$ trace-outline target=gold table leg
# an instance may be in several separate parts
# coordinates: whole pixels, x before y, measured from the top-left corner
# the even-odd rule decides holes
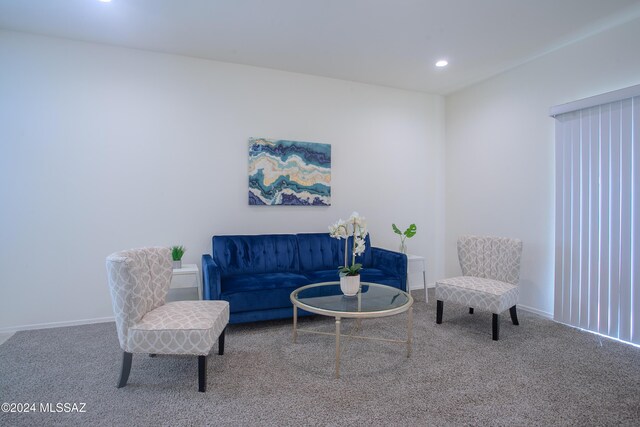
[[[296,343],[297,341],[297,306],[294,305],[293,308],[293,342]]]
[[[336,355],[335,374],[336,378],[340,378],[340,372],[339,374],[340,368],[340,335],[341,319],[338,317],[336,317]]]

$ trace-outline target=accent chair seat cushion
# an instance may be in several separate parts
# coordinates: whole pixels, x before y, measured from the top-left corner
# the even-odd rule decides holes
[[[517,304],[518,296],[518,287],[512,284],[495,280],[470,276],[461,276],[440,280],[436,282],[436,300],[455,302],[469,307],[487,310],[493,313],[499,314]]]
[[[146,314],[135,324],[129,330],[128,345],[130,352],[139,353],[199,355],[208,355],[214,344],[228,323],[230,313],[228,301],[181,301],[171,302],[154,309]]]

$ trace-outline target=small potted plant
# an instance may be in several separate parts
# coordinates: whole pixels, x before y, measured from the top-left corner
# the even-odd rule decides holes
[[[400,235],[401,239],[400,252],[406,254],[407,250],[405,240],[414,236],[417,232],[417,228],[415,224],[411,224],[403,233],[395,224],[392,224],[392,229],[396,234]]]
[[[173,246],[170,248],[171,250],[173,262],[173,268],[176,269],[182,268],[182,258],[186,250],[183,246]]]
[[[360,216],[357,212],[353,212],[351,216],[346,222],[340,219],[336,224],[329,226],[330,236],[337,239],[345,239],[344,265],[338,268],[340,279],[340,286],[343,293],[348,296],[353,296],[357,294],[360,288],[360,271],[363,265],[355,262],[356,255],[362,254],[365,250],[365,239],[368,233],[367,226],[365,218]],[[348,265],[348,249],[347,244],[349,236],[353,236],[353,244],[351,266]]]

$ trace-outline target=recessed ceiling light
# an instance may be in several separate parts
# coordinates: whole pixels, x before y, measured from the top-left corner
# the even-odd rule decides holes
[[[105,3],[109,3],[112,1],[110,0],[99,0],[100,2]]]
[[[438,60],[435,65],[438,67],[444,67],[448,65],[448,61],[446,60]]]

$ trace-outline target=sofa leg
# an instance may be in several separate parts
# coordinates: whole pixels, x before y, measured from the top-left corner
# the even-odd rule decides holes
[[[200,355],[198,358],[198,376],[199,392],[206,392],[207,380],[207,356]]]
[[[516,304],[509,309],[510,311],[511,318],[514,325],[519,325],[518,319],[517,317]]]
[[[154,353],[150,353],[152,354],[149,354],[149,357],[153,358],[157,356],[158,355]]]
[[[469,308],[469,314],[474,314],[474,308],[470,307]]]
[[[128,352],[123,352],[122,367],[120,378],[118,383],[117,388],[123,388],[127,383],[131,368],[132,362],[132,353]]]
[[[443,301],[439,300],[437,300],[437,311],[436,322],[437,324],[441,324],[442,323],[443,307]]]
[[[499,315],[494,313],[493,312],[492,321],[492,332],[493,340],[497,341],[499,338]]]
[[[218,353],[219,355],[223,355],[224,353],[224,349],[225,337],[226,327],[224,328],[218,339]]]

